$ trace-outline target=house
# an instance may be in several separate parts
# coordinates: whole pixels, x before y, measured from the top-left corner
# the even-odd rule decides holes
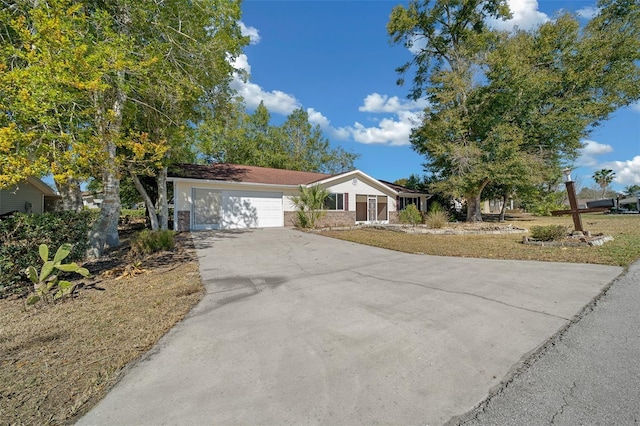
[[[407,188],[403,186],[382,180],[379,181],[395,190],[398,194],[397,199],[398,212],[402,210],[411,204],[415,205],[418,210],[422,212],[428,212],[427,200],[433,196],[420,191]]]
[[[102,207],[103,199],[101,193],[95,195],[90,192],[86,191],[82,193],[83,207],[87,209],[99,209]]]
[[[318,173],[228,164],[197,165],[193,164],[179,164],[170,168],[167,181],[173,183],[174,217],[174,228],[179,231],[213,229],[228,229],[293,226],[295,219],[295,208],[291,198],[298,195],[300,186],[320,185],[331,194],[324,204],[327,212],[319,226],[341,226],[362,223],[397,223],[399,204],[405,205],[419,199],[426,207],[426,194],[421,194],[377,180],[358,170],[333,175]]]
[[[41,180],[35,177],[29,177],[27,180],[8,188],[0,189],[0,215],[5,215],[13,212],[32,213],[42,213],[46,211],[53,211],[57,202],[62,198],[57,194],[46,184]]]

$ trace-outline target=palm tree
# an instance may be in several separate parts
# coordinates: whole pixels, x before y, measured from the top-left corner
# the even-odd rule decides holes
[[[300,186],[299,189],[299,195],[292,198],[292,201],[296,209],[296,225],[302,228],[315,228],[318,221],[326,214],[326,210],[323,209],[325,200],[329,195],[328,191],[318,185],[315,185],[310,187]]]
[[[610,169],[602,169],[595,172],[592,177],[597,184],[603,189],[602,196],[604,198],[607,188],[612,181],[615,177],[615,173]]]
[[[625,187],[623,191],[625,197],[634,197],[638,191],[639,193],[640,191],[640,185],[634,184],[635,185],[630,185]]]

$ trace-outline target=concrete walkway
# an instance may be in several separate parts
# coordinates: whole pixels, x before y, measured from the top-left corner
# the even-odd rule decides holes
[[[288,229],[271,229],[236,232],[196,234],[201,272],[207,295],[186,319],[167,334],[79,424],[193,425],[216,424],[326,424],[330,425],[381,424],[441,424],[477,405],[517,367],[524,358],[560,329],[621,272],[623,268],[592,265],[435,257],[400,253],[307,234]]]

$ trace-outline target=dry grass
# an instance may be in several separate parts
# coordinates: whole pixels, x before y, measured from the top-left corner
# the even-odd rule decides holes
[[[561,262],[586,263],[627,266],[640,257],[640,215],[620,215],[586,214],[582,216],[584,228],[595,234],[602,233],[613,236],[615,240],[598,247],[544,247],[522,244],[522,236],[528,234],[468,235],[451,235],[407,234],[382,230],[370,229],[343,231],[326,231],[323,235],[359,243],[405,252],[444,256],[470,257],[500,259],[535,260]],[[541,217],[523,216],[508,218],[506,225],[527,229],[535,225],[565,225],[573,229],[571,217]]]
[[[23,300],[0,300],[0,416],[3,424],[47,425],[68,423],[94,405],[117,380],[118,375],[127,364],[138,358],[177,322],[181,320],[202,297],[203,289],[189,235],[180,235],[177,250],[148,258],[136,268],[126,268],[127,264],[115,262],[108,265],[109,269],[76,293],[74,298],[57,304],[25,308]]]

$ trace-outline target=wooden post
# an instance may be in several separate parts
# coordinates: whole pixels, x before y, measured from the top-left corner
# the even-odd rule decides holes
[[[570,180],[565,182],[569,200],[571,215],[572,215],[575,231],[584,232],[580,214],[578,206],[577,201],[574,182]]]

